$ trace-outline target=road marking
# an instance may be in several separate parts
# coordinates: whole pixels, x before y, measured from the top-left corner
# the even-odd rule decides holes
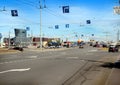
[[[65,57],[68,59],[78,59],[80,57]]]
[[[89,50],[91,51],[87,51],[90,52],[95,52],[99,50]]]
[[[27,68],[25,69],[12,69],[4,71],[1,71],[0,74],[11,72],[21,72],[30,70],[32,68]]]
[[[37,56],[29,56],[29,58],[37,58]]]

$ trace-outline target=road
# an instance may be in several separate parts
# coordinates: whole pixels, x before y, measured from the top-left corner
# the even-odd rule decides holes
[[[79,72],[83,73],[80,75],[84,74],[88,71],[89,71],[92,66],[96,64],[95,60],[96,61],[99,61],[107,57],[111,58],[120,54],[118,53],[108,53],[107,51],[103,50],[98,50],[98,48],[88,47],[87,46],[83,49],[75,48],[66,48],[62,50],[59,50],[55,49],[54,51],[47,51],[31,50],[13,54],[1,54],[0,57],[0,85],[68,85],[76,80],[73,78],[77,78],[76,74]],[[86,71],[86,72],[84,70],[87,69]]]

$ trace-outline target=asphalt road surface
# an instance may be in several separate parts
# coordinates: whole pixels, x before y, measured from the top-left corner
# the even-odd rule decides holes
[[[89,47],[89,46],[82,49],[76,48],[62,48],[62,50],[58,50],[56,49],[53,51],[47,51],[31,50],[17,53],[13,54],[0,54],[0,85],[68,85],[72,82],[69,81],[74,81],[74,79],[72,79],[78,71],[81,71],[82,74],[81,75],[85,73],[83,70],[83,69],[87,69],[88,72],[89,70],[89,68],[93,66],[97,61],[99,62],[102,58],[109,57],[111,58],[119,55],[119,51],[118,53],[109,53],[105,50],[98,50],[98,48]]]

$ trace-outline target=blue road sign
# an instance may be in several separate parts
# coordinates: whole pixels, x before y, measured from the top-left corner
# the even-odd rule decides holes
[[[55,25],[55,29],[59,29],[59,25]]]
[[[69,28],[69,24],[66,24],[65,27],[68,28]]]
[[[18,11],[16,10],[11,10],[11,15],[14,16],[18,16]]]
[[[63,9],[63,13],[69,13],[69,6],[63,6],[62,9]]]
[[[29,31],[30,29],[30,27],[26,27],[26,31]]]
[[[86,20],[87,25],[88,24],[91,24],[91,20]]]

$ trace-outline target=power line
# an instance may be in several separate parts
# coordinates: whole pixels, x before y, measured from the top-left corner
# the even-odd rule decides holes
[[[57,17],[61,17],[65,19],[66,19],[66,17],[61,15],[62,14],[57,13],[54,11],[48,8],[47,9],[48,11],[47,12]]]
[[[15,0],[18,2],[16,3],[24,4],[35,8],[39,8],[37,6],[37,3],[31,1],[27,1],[23,0],[25,1],[20,0]]]
[[[46,10],[42,10],[58,18],[60,18],[61,16],[62,19],[65,18],[63,19],[68,21],[68,17],[67,19],[66,17],[61,15],[62,14],[55,13],[57,12],[50,9],[46,6],[46,4],[45,0],[44,1],[44,8],[48,9]],[[38,4],[37,3],[30,1],[21,1],[15,0],[22,3],[26,5],[30,5],[29,6],[37,8],[38,9],[43,7],[39,7],[39,4],[38,6],[34,4]]]

